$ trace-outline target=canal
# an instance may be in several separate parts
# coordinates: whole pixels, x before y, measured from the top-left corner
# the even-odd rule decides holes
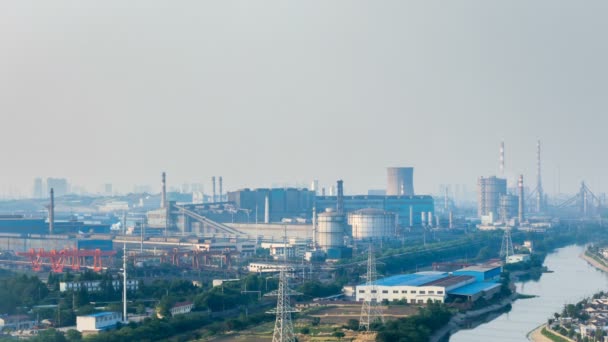
[[[515,300],[511,310],[486,323],[482,323],[471,329],[460,330],[450,338],[449,342],[460,342],[491,341],[496,342],[527,341],[526,334],[546,321],[555,312],[561,312],[565,304],[578,302],[582,299],[602,290],[608,290],[608,275],[596,269],[579,257],[584,251],[584,247],[572,245],[557,250],[546,257],[545,264],[554,273],[544,273],[538,281],[516,282],[517,292],[525,294],[536,295],[536,298]]]

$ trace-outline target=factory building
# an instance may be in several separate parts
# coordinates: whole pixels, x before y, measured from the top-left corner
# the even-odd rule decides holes
[[[20,215],[0,215],[0,234],[4,233],[9,234],[48,234],[50,231],[49,222],[43,218],[31,218]],[[54,226],[53,233],[62,234],[77,234],[81,232],[86,233],[109,233],[111,224],[75,220],[73,217],[66,220],[54,220]]]
[[[414,196],[414,192],[413,177],[414,167],[388,167],[387,170],[387,185],[386,194],[390,196]]]
[[[501,195],[507,195],[507,183],[506,179],[503,179],[492,176],[487,178],[481,177],[478,180],[478,217],[489,216],[493,219],[492,220],[499,218],[499,214],[500,199]]]
[[[307,189],[285,188],[273,188],[271,189],[243,189],[232,192],[228,192],[228,201],[234,204],[235,208],[242,211],[247,211],[250,219],[255,222],[262,222],[266,223],[275,222],[280,222],[284,219],[303,218],[307,218],[311,217],[313,204],[315,197],[315,191],[311,191]]]
[[[60,197],[66,195],[69,191],[69,187],[67,179],[63,178],[47,178],[46,184],[47,188],[47,193],[49,193],[53,188],[54,190],[55,196]]]
[[[386,300],[391,301],[404,300],[408,303],[417,304],[423,304],[430,300],[434,302],[445,302],[449,291],[475,282],[475,278],[471,276],[453,276],[443,272],[421,272],[412,274],[398,275],[378,280],[374,283],[375,287],[376,295],[378,301]],[[361,301],[370,296],[373,290],[366,285],[360,285],[356,287],[356,300]]]
[[[488,299],[500,291],[501,284],[497,283],[501,270],[501,266],[475,266],[456,271],[451,274],[444,272],[420,272],[412,274],[398,275],[378,280],[374,283],[374,290],[365,284],[356,286],[355,297],[358,302],[372,295],[372,291],[376,291],[377,301],[387,300],[392,301],[404,300],[408,303],[417,304],[423,304],[430,300],[436,302],[445,302],[449,297],[460,298],[470,301],[475,301],[483,296]]]
[[[412,225],[418,226],[422,224],[421,214],[430,212],[434,214],[434,199],[430,196],[425,195],[409,196],[377,196],[358,195],[354,196],[343,196],[344,213],[348,213],[358,210],[371,208],[378,209],[396,214],[397,224],[404,227]],[[316,199],[316,207],[318,213],[328,208],[336,208],[337,202],[337,196],[318,196]]]
[[[279,242],[262,242],[260,245],[261,248],[269,250],[271,256],[275,259],[282,259],[286,253],[288,258],[296,258],[300,259],[304,256],[307,249],[307,245],[306,241],[299,241],[296,239],[290,239],[287,243]]]
[[[488,265],[484,265],[470,266],[453,272],[454,275],[467,275],[475,277],[476,281],[481,282],[486,282],[497,281],[500,277],[502,270],[502,266],[498,264],[495,265],[492,264]]]

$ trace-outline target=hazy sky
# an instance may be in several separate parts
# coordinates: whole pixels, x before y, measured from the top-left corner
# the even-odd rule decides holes
[[[167,171],[169,183],[206,182],[213,175],[223,175],[227,189],[319,180],[326,186],[343,177],[347,194],[386,186],[386,166],[415,166],[415,190],[420,193],[437,191],[439,184],[467,183],[472,189],[478,176],[498,173],[498,145],[504,138],[507,149],[507,169],[510,176],[523,172],[528,182],[535,178],[535,140],[543,140],[545,189],[553,193],[559,166],[562,191],[575,191],[584,178],[595,192],[607,191],[608,182],[601,180],[608,170],[605,133],[608,128],[608,2],[604,0],[400,1],[155,1],[151,0],[51,1],[0,1],[0,144],[2,151],[0,189],[18,187],[29,192],[35,176],[63,176],[92,190],[109,181],[122,190],[131,190],[133,184],[158,184],[161,171]]]

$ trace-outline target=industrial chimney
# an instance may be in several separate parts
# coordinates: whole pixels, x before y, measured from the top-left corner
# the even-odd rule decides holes
[[[50,204],[48,208],[49,212],[48,211],[49,221],[49,234],[53,234],[54,230],[54,190],[52,187],[50,190]]]
[[[336,209],[337,213],[342,214],[344,213],[344,202],[343,185],[343,181],[338,179],[337,184],[337,202]]]
[[[216,177],[214,176],[212,176],[212,203],[215,203],[216,201]]]
[[[165,208],[167,207],[166,196],[166,173],[164,172],[162,172],[161,189],[161,202],[160,207],[164,209]]]
[[[500,171],[500,175],[503,176],[504,176],[505,170],[505,149],[504,140],[500,145],[500,153],[499,160],[500,166],[499,164]]]
[[[270,223],[270,198],[269,194],[266,194],[265,201],[264,221],[266,224]]]
[[[538,212],[542,212],[543,208],[543,192],[541,172],[541,142],[539,139],[537,142],[537,178],[536,207],[536,211]]]
[[[520,226],[524,221],[524,190],[523,175],[520,175],[518,181],[518,190],[519,194],[518,209],[518,219]]]
[[[219,202],[222,202],[223,200],[223,180],[222,176],[219,176]]]
[[[410,228],[413,227],[414,223],[414,212],[413,207],[411,204],[409,207],[409,224]]]
[[[453,229],[454,228],[453,223],[453,211],[449,211],[449,219],[448,217],[449,223],[448,223],[449,225],[449,229]]]

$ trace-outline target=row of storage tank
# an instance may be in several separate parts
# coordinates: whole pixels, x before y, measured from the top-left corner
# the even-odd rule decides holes
[[[354,240],[373,240],[390,238],[396,236],[396,214],[378,209],[367,208],[348,213],[348,216],[331,210],[318,214],[317,219],[316,242],[319,248],[326,250],[334,248],[340,248],[345,246],[345,237],[351,235]],[[349,225],[353,232],[348,232]]]

